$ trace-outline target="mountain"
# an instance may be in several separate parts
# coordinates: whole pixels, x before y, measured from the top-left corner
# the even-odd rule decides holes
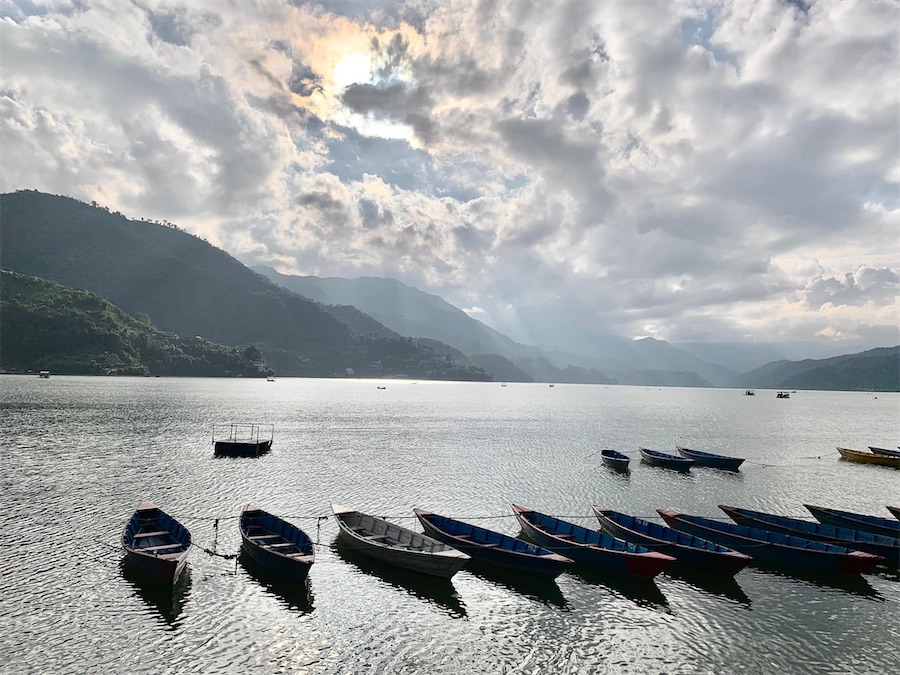
[[[0,368],[11,373],[45,369],[60,374],[104,374],[144,375],[151,374],[211,376],[265,376],[267,367],[256,347],[228,347],[197,338],[185,340],[173,334],[160,331],[145,317],[132,317],[102,298],[86,291],[73,289],[41,279],[3,270],[0,281]]]
[[[161,330],[183,336],[195,336],[226,345],[257,345],[280,375],[330,376],[335,374],[384,375],[444,379],[491,379],[480,367],[460,365],[436,354],[431,348],[408,338],[372,335],[366,330],[356,330],[318,303],[279,287],[254,272],[223,251],[170,225],[137,220],[68,198],[29,191],[0,195],[0,264],[15,271],[94,292],[130,314],[146,313]]]
[[[650,338],[638,342],[609,334],[579,343],[588,353],[578,354],[560,351],[550,351],[516,342],[435,295],[427,293],[391,278],[363,277],[352,279],[286,275],[266,266],[256,266],[252,268],[283,287],[325,304],[341,303],[356,307],[397,333],[412,337],[427,337],[453,346],[473,359],[478,354],[477,363],[499,380],[518,381],[621,383],[691,386],[727,385],[736,373],[716,364],[708,363],[668,343]]]
[[[341,304],[354,306],[401,335],[439,340],[467,354],[496,354],[509,358],[535,355],[539,350],[515,342],[497,331],[478,321],[436,295],[430,294],[391,278],[371,277],[345,278],[286,275],[266,266],[253,266],[253,270],[265,276],[278,285],[324,304]]]
[[[784,360],[773,362],[737,377],[733,386],[753,388],[886,391],[900,391],[900,346],[885,348],[878,348],[858,353],[817,360],[790,361]]]

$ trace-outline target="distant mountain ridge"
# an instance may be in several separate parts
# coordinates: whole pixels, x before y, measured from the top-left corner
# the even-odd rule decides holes
[[[789,389],[852,390],[879,391],[900,391],[900,346],[873,349],[858,353],[817,360],[789,361],[785,360],[773,362],[737,377],[733,386],[752,388]]]

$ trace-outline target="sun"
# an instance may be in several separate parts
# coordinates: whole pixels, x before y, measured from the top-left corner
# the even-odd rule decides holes
[[[373,64],[369,56],[363,53],[355,52],[346,55],[340,58],[336,63],[334,67],[332,77],[335,88],[341,90],[353,84],[366,83],[371,81]]]

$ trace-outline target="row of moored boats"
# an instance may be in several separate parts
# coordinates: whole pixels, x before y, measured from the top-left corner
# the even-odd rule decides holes
[[[662,452],[642,447],[638,449],[643,461],[650,465],[685,471],[696,465],[732,471],[738,471],[745,458],[729,456],[676,446],[677,455]],[[869,453],[840,447],[837,448],[838,453],[845,459],[856,462],[900,468],[900,449],[891,449],[869,446]],[[601,457],[604,464],[618,471],[628,471],[631,458],[627,454],[611,449],[601,450]]]
[[[839,447],[837,449],[842,458],[855,462],[887,466],[900,469],[900,448],[896,449],[889,449],[872,446],[868,446],[869,452]]]
[[[352,549],[390,565],[447,579],[469,564],[553,580],[572,563],[617,573],[652,579],[674,563],[724,576],[733,576],[752,562],[780,565],[816,572],[855,574],[867,572],[879,565],[900,569],[900,507],[888,507],[894,519],[805,505],[818,522],[728,506],[719,506],[734,522],[659,509],[659,514],[666,525],[595,506],[593,510],[601,529],[595,530],[515,504],[511,507],[527,540],[415,508],[414,512],[424,530],[424,534],[386,520],[332,503],[342,542]],[[187,528],[150,502],[141,502],[125,529],[122,542],[128,558],[136,567],[157,581],[173,584],[184,569],[193,538]],[[315,559],[315,547],[309,536],[296,526],[251,504],[241,512],[239,523],[243,551],[258,564],[280,576],[296,582],[304,581]]]

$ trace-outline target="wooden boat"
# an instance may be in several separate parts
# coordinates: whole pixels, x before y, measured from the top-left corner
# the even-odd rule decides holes
[[[601,528],[608,534],[672,556],[681,562],[723,575],[734,576],[751,562],[751,557],[726,547],[662,525],[614,511],[601,509],[593,505],[593,510],[600,523]]]
[[[755,396],[755,391],[751,390],[747,389],[749,390],[745,390],[744,395],[747,396]]]
[[[786,399],[790,398],[790,393],[786,391],[779,391],[776,396],[776,398],[781,399]]]
[[[813,571],[857,574],[868,571],[884,560],[880,556],[777,532],[659,509],[659,513],[670,527],[707,539],[752,556],[755,562],[765,562],[800,567]]]
[[[855,462],[893,467],[894,468],[900,468],[900,457],[895,457],[866,452],[838,447],[837,449],[842,458]]]
[[[720,505],[719,508],[738,524],[792,535],[867,552],[883,557],[888,565],[900,565],[900,539],[842,527],[730,506]]]
[[[529,538],[544,547],[572,559],[577,563],[594,566],[619,573],[651,578],[662,572],[675,558],[668,555],[652,551],[643,546],[627,542],[604,533],[589,529],[512,503],[512,508],[522,529]]]
[[[183,525],[149,501],[141,501],[126,526],[122,536],[122,545],[128,559],[141,572],[156,581],[165,584],[174,584],[185,568],[192,541],[191,533]]]
[[[805,508],[821,523],[860,530],[889,537],[900,538],[900,521],[857,513],[804,504]]]
[[[676,446],[677,451],[684,457],[693,460],[697,466],[704,466],[733,471],[737,471],[741,465],[745,460],[741,458],[716,454],[687,448],[680,446]]]
[[[900,507],[890,506],[885,507],[889,510],[889,511],[896,519],[900,520]]]
[[[573,561],[568,558],[536,545],[514,537],[419,509],[413,509],[426,534],[467,554],[476,561],[541,578],[552,579],[560,575]]]
[[[39,378],[42,379],[49,379],[50,375],[50,371],[46,370],[41,370],[39,373]]]
[[[617,451],[609,449],[605,449],[601,451],[601,458],[604,464],[618,471],[628,471],[630,459],[627,455]]]
[[[643,460],[652,465],[683,471],[689,470],[694,463],[694,460],[644,448],[639,448]]]
[[[296,526],[253,505],[247,505],[241,513],[239,524],[243,549],[249,557],[266,569],[280,576],[293,581],[302,581],[307,578],[310,568],[315,560],[314,546],[309,536]]]
[[[868,446],[869,450],[874,454],[879,455],[897,458],[900,458],[900,450],[889,449],[872,446]]]
[[[469,556],[433,538],[379,518],[352,510],[333,503],[331,507],[340,529],[341,540],[349,547],[371,557],[392,565],[429,575],[450,578],[468,563]]]
[[[220,456],[255,457],[269,451],[272,445],[275,425],[267,424],[239,423],[213,425],[212,441],[215,455]]]

